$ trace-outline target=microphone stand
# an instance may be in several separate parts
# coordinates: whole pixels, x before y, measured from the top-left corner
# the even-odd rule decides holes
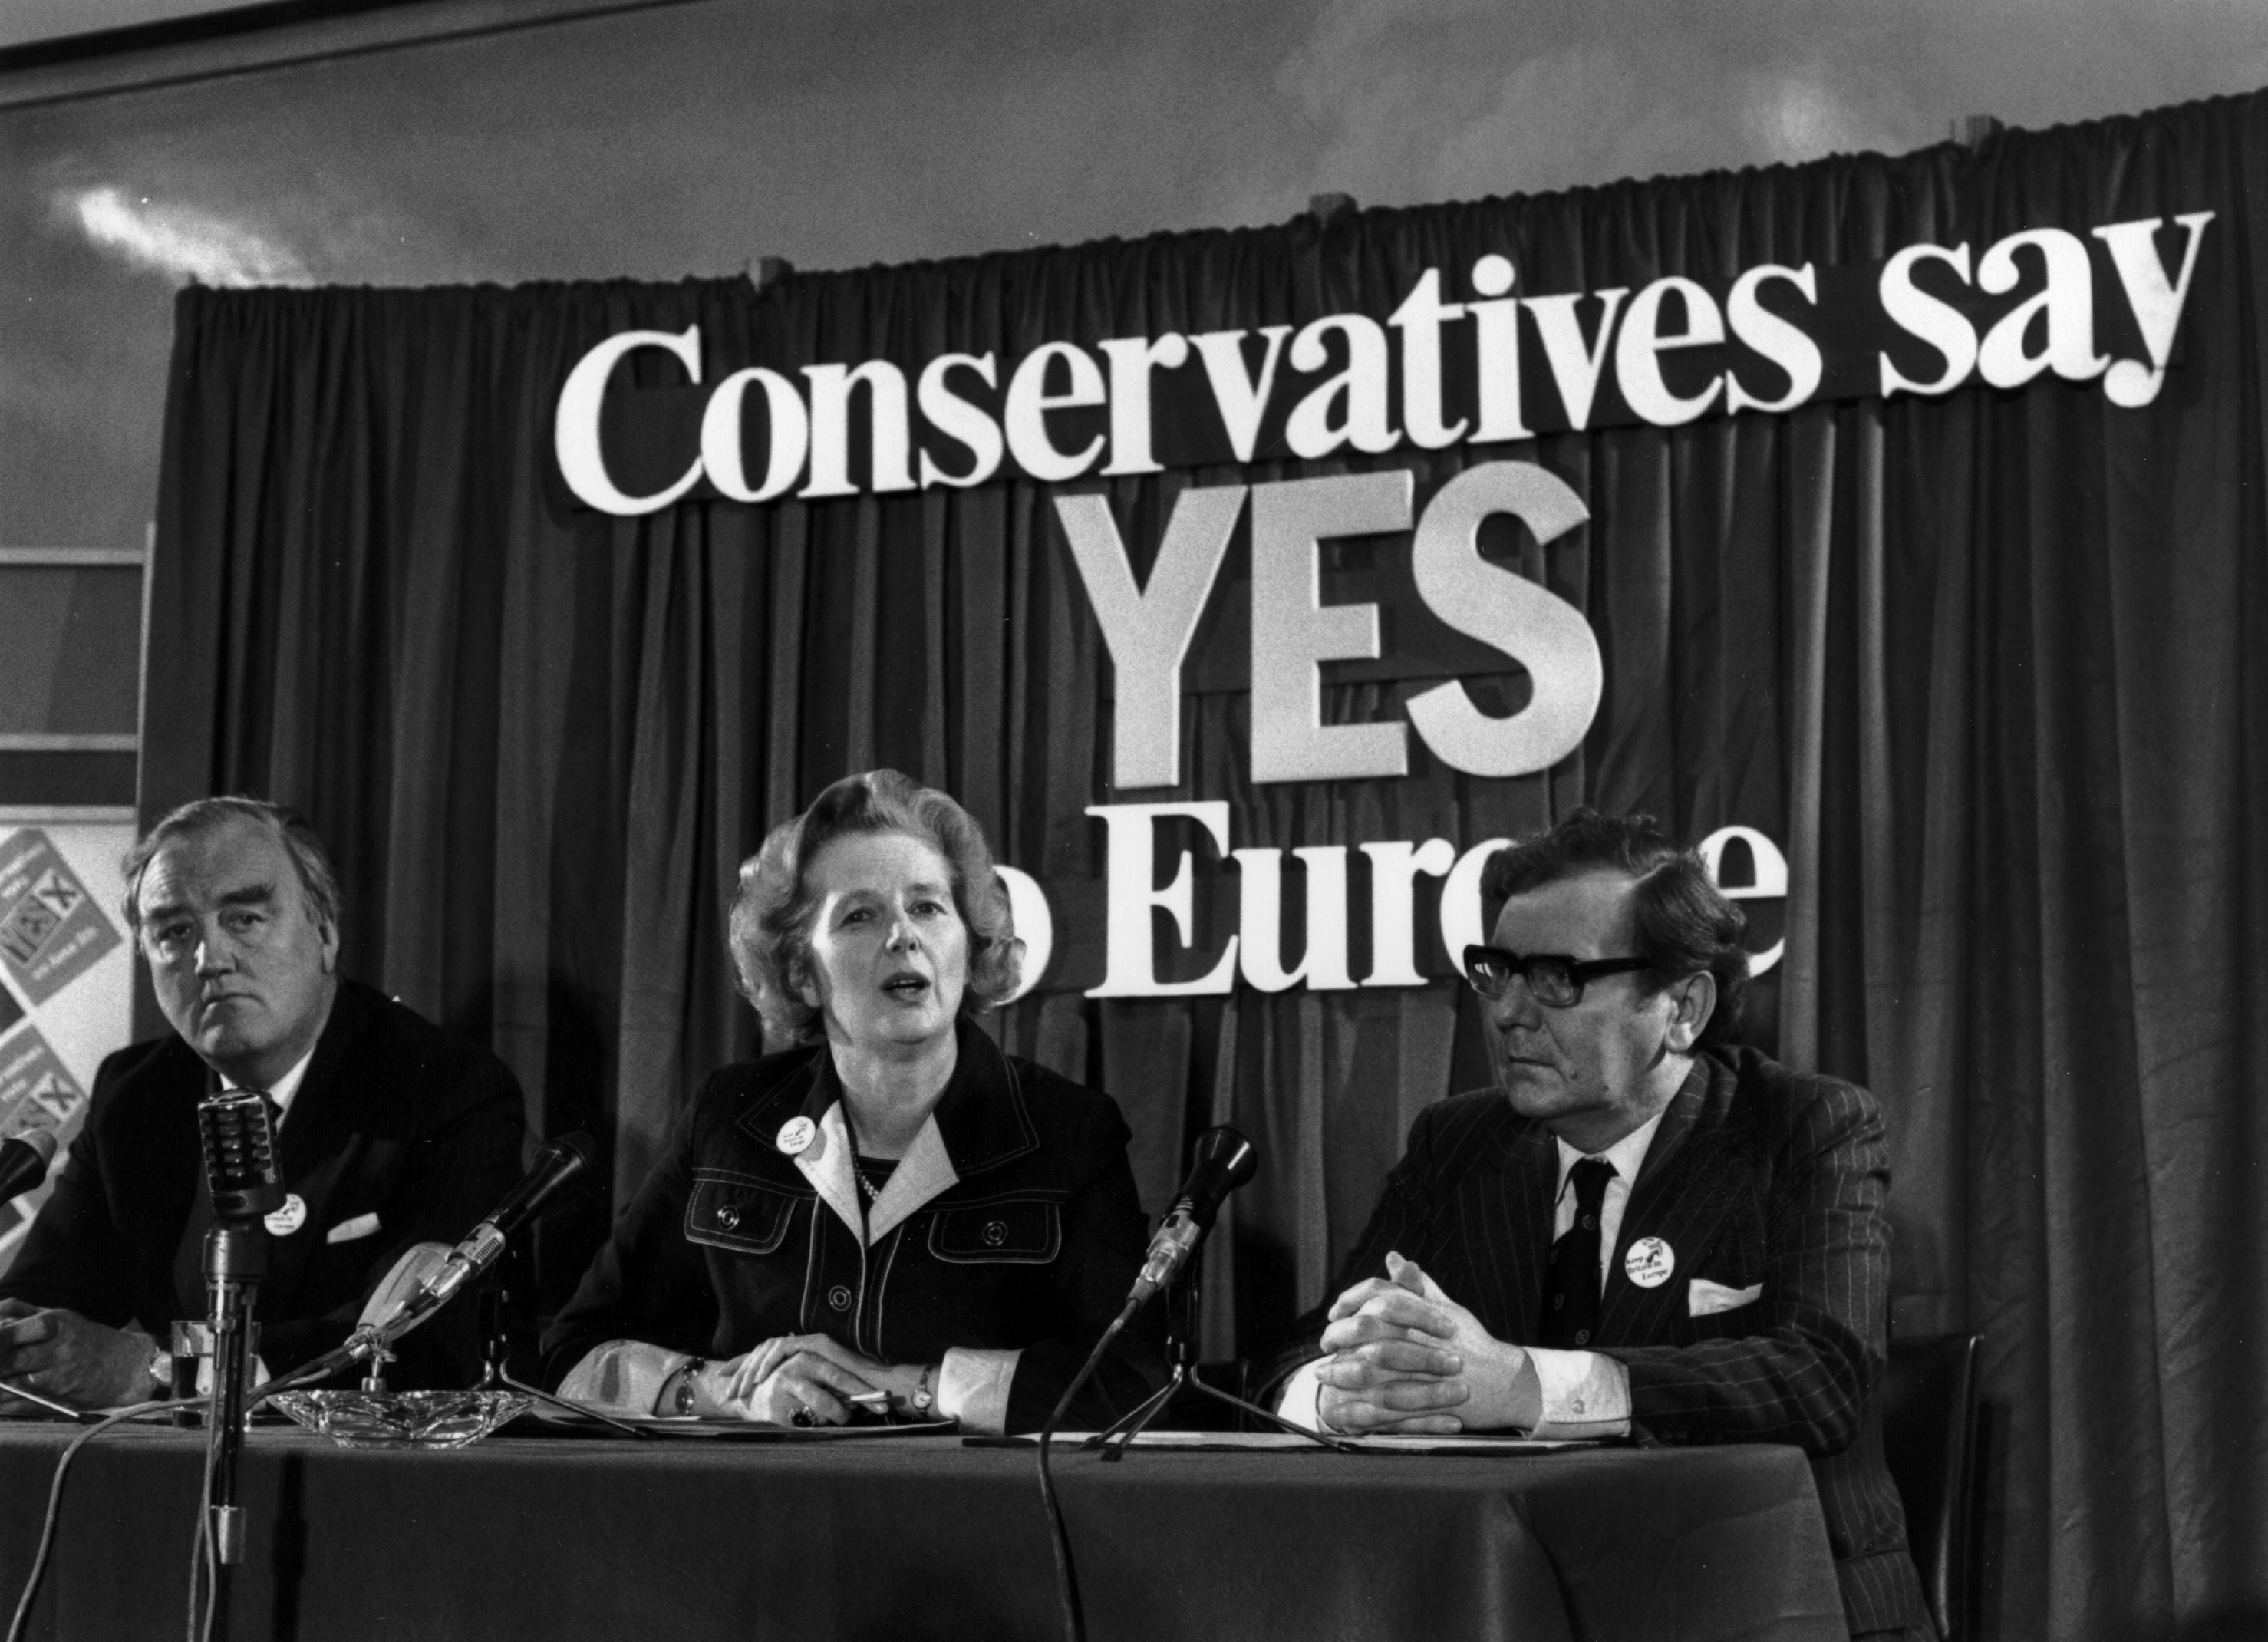
[[[493,1268],[483,1278],[479,1295],[484,1368],[477,1389],[508,1389],[578,1416],[591,1418],[639,1440],[656,1440],[656,1433],[617,1418],[597,1409],[563,1398],[512,1376],[508,1369],[509,1335],[505,1322],[507,1298],[498,1268]]]
[[[202,1263],[210,1300],[210,1323],[214,1336],[212,1396],[208,1419],[206,1528],[213,1554],[211,1600],[214,1633],[225,1633],[229,1570],[244,1560],[247,1537],[244,1509],[237,1502],[238,1468],[244,1440],[248,1336],[260,1284],[269,1270],[269,1241],[266,1229],[258,1219],[217,1219],[204,1239]]]
[[[1165,1386],[1102,1432],[1088,1438],[1081,1446],[1086,1451],[1101,1447],[1104,1462],[1122,1461],[1129,1446],[1166,1410],[1177,1392],[1186,1386],[1275,1428],[1340,1452],[1359,1452],[1357,1445],[1292,1423],[1249,1402],[1206,1383],[1197,1374],[1199,1288],[1197,1263],[1191,1259],[1172,1280],[1167,1292],[1168,1355],[1172,1372]]]

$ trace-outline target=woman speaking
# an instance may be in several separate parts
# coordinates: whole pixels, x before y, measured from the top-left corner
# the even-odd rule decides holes
[[[833,1425],[865,1415],[957,1418],[965,1429],[990,1432],[1037,1428],[1124,1300],[1145,1252],[1146,1227],[1126,1155],[1129,1131],[1113,1099],[1002,1052],[969,1018],[1015,990],[1022,948],[981,828],[954,799],[887,769],[836,782],[802,815],[777,828],[742,872],[730,931],[740,981],[772,1042],[799,1046],[713,1072],[675,1126],[666,1152],[544,1340],[546,1366],[564,1395],[624,1410]],[[1154,1329],[1128,1329],[1068,1417],[1071,1425],[1101,1423],[1141,1398],[1163,1378]]]

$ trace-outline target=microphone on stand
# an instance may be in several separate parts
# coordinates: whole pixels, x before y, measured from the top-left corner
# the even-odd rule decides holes
[[[214,1564],[210,1601],[213,1624],[226,1611],[228,1570],[245,1560],[246,1513],[237,1500],[237,1464],[245,1432],[247,1368],[259,1285],[268,1273],[269,1237],[261,1218],[284,1205],[286,1195],[276,1152],[273,1111],[263,1091],[215,1090],[197,1108],[198,1130],[215,1221],[203,1238],[202,1270],[208,1284],[213,1343],[213,1387],[209,1413],[205,1531],[210,1536]]]
[[[197,1110],[199,1133],[215,1219],[223,1222],[255,1221],[283,1206],[286,1193],[275,1152],[273,1121],[268,1097],[260,1091],[220,1090],[204,1098]]]
[[[362,1360],[414,1329],[502,1256],[512,1235],[593,1169],[598,1148],[589,1136],[578,1131],[547,1142],[538,1149],[533,1164],[497,1207],[452,1250],[437,1244],[420,1244],[403,1256],[366,1307],[361,1322],[341,1351],[345,1361]],[[380,1298],[390,1291],[403,1296],[381,1310]]]
[[[295,1372],[292,1382],[323,1377],[357,1359],[382,1354],[385,1344],[413,1328],[441,1303],[427,1300],[413,1317],[409,1307],[438,1287],[443,1270],[475,1245],[488,1246],[482,1231],[494,1226],[508,1241],[511,1228],[541,1212],[556,1190],[573,1184],[577,1174],[588,1165],[594,1148],[587,1137],[578,1133],[556,1143],[578,1161],[565,1167],[557,1159],[542,1157],[493,1216],[456,1248],[438,1241],[420,1242],[405,1250],[367,1300],[349,1342],[326,1357]],[[503,1344],[492,1343],[482,1390],[503,1386],[616,1429],[633,1439],[652,1440],[653,1432],[617,1419],[597,1408],[567,1400],[512,1378],[504,1365]],[[447,1283],[453,1293],[462,1279],[453,1276]]]
[[[1258,1164],[1256,1150],[1241,1132],[1224,1124],[1198,1136],[1181,1194],[1153,1236],[1129,1297],[1042,1424],[1037,1446],[1041,1492],[1049,1520],[1066,1633],[1075,1640],[1086,1635],[1067,1531],[1057,1505],[1049,1469],[1049,1444],[1072,1403],[1119,1333],[1148,1300],[1172,1283],[1212,1226],[1226,1197],[1254,1177]],[[1195,1288],[1186,1285],[1169,1304],[1167,1336],[1172,1372],[1165,1385],[1081,1446],[1101,1450],[1104,1461],[1122,1460],[1130,1446],[1185,1388],[1235,1409],[1242,1415],[1330,1447],[1351,1449],[1352,1444],[1290,1424],[1270,1412],[1207,1383],[1196,1374]]]
[[[58,1146],[58,1138],[52,1129],[37,1129],[0,1142],[0,1205],[37,1187],[44,1181]]]
[[[357,1320],[358,1326],[380,1323],[409,1301],[426,1285],[451,1255],[451,1246],[437,1241],[423,1241],[404,1251],[378,1286],[372,1292]]]
[[[1227,1194],[1251,1180],[1257,1167],[1256,1152],[1249,1141],[1233,1127],[1223,1125],[1204,1131],[1196,1142],[1191,1167],[1179,1197],[1152,1238],[1144,1264],[1133,1285],[1129,1303],[1138,1305],[1168,1284],[1208,1233]]]

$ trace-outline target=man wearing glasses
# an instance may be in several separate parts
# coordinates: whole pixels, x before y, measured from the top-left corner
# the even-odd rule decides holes
[[[1345,1432],[1516,1431],[1546,1437],[1649,1435],[1657,1440],[1794,1442],[1811,1456],[1852,1635],[1932,1636],[1872,1395],[1885,1358],[1889,1256],[1887,1146],[1880,1108],[1864,1088],[1792,1071],[1730,1041],[1747,978],[1743,915],[1719,892],[1696,851],[1673,844],[1649,819],[1583,811],[1491,859],[1484,894],[1502,904],[1490,946],[1467,949],[1466,976],[1484,1001],[1497,1087],[1443,1101],[1421,1115],[1329,1302],[1296,1325],[1283,1412]]]

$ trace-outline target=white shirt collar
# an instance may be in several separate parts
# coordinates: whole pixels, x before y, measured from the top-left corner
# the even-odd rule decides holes
[[[812,1143],[793,1159],[796,1167],[848,1228],[873,1246],[930,1200],[959,1182],[932,1111],[869,1209],[861,1204],[851,1140],[842,1102],[838,1098],[821,1116]]]
[[[316,1049],[312,1044],[309,1049],[266,1093],[276,1104],[278,1111],[277,1124],[279,1128],[304,1080]],[[232,1080],[223,1073],[221,1079],[224,1089],[237,1089],[248,1086]]]
[[[1557,1195],[1564,1195],[1573,1164],[1586,1156],[1594,1156],[1610,1165],[1616,1171],[1616,1179],[1627,1189],[1636,1181],[1654,1136],[1667,1113],[1667,1108],[1602,1152],[1585,1154],[1562,1138],[1556,1138],[1558,1157]]]

